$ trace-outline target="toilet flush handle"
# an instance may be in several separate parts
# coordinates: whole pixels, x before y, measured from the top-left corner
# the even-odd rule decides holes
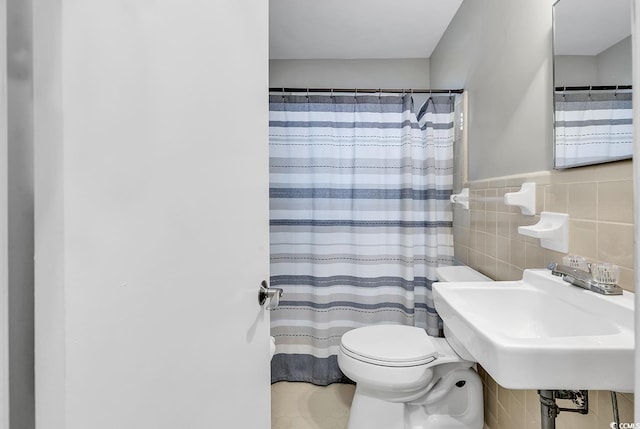
[[[266,280],[263,280],[260,286],[258,297],[258,301],[260,306],[264,306],[268,299],[269,301],[265,308],[269,310],[273,309],[279,305],[279,301],[283,294],[283,289],[279,288],[269,288]]]

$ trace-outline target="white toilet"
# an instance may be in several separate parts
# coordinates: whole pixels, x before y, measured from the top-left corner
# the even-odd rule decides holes
[[[343,335],[338,355],[338,363],[344,374],[357,384],[349,418],[348,429],[483,429],[483,400],[481,379],[471,367],[475,364],[458,356],[445,339],[428,336],[423,328],[398,325],[372,325],[349,331]],[[447,282],[472,281],[492,281],[489,278],[465,266],[438,268],[438,280]]]

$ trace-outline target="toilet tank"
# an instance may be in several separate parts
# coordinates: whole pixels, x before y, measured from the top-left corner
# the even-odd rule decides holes
[[[437,277],[439,282],[470,282],[493,281],[492,279],[467,266],[462,265],[460,266],[454,266],[438,267],[436,270]]]

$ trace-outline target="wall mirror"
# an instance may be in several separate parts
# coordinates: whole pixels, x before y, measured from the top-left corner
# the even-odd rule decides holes
[[[629,0],[558,0],[553,6],[554,100],[554,167],[560,169],[632,158],[632,111],[631,86],[632,80],[631,13]]]

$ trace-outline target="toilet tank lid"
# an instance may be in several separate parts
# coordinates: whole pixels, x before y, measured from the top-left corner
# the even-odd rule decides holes
[[[443,282],[463,282],[486,281],[493,281],[493,280],[477,271],[467,266],[462,265],[460,266],[456,266],[438,267],[436,270],[438,281]]]

